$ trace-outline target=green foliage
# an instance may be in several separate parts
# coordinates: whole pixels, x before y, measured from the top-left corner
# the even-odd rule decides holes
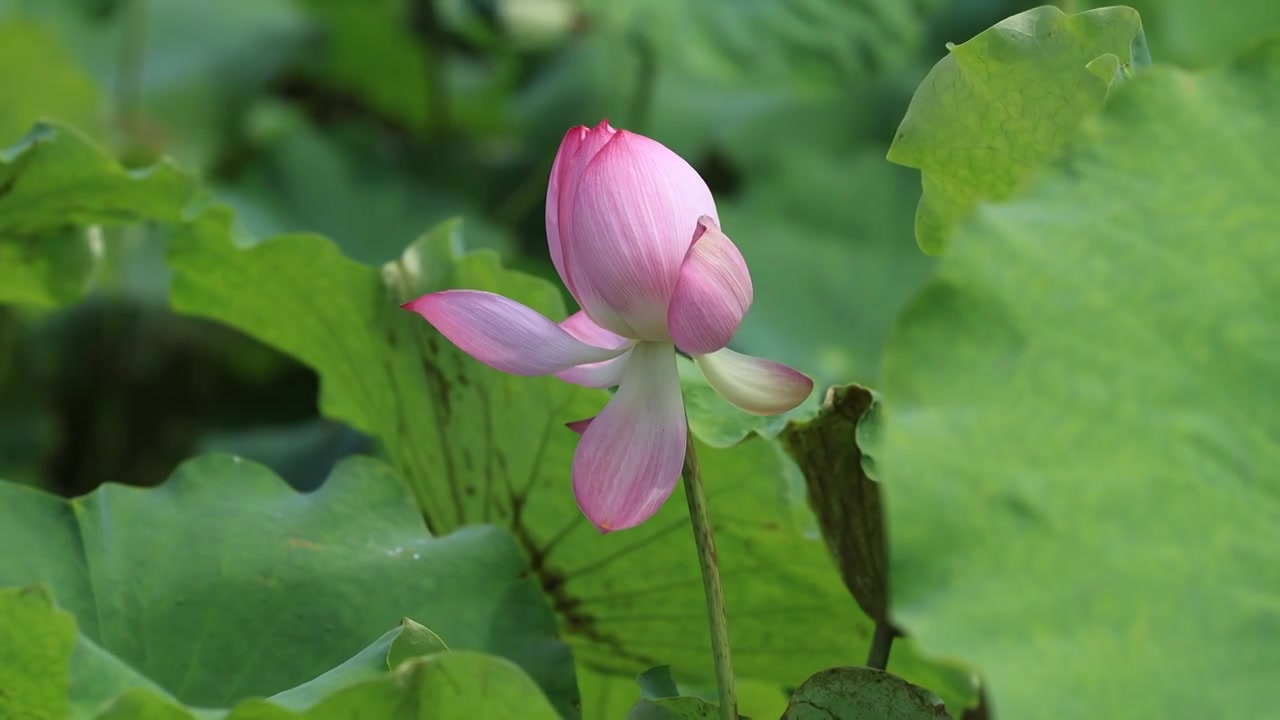
[[[565,315],[557,293],[548,283],[502,268],[490,252],[457,256],[459,225],[444,225],[412,244],[400,259],[377,270],[343,258],[329,241],[313,236],[282,236],[248,248],[237,247],[228,236],[229,213],[215,207],[176,238],[169,261],[175,271],[172,302],[177,309],[225,321],[301,359],[320,373],[324,412],[378,438],[412,488],[432,528],[439,533],[470,523],[488,522],[507,526],[527,550],[581,662],[627,676],[662,659],[690,677],[706,677],[709,645],[698,570],[679,489],[655,519],[633,531],[602,536],[593,533],[573,502],[567,475],[577,437],[562,424],[596,414],[607,395],[546,378],[517,378],[486,368],[457,350],[417,317],[395,306],[422,293],[454,287],[499,291],[555,318]],[[784,684],[800,668],[815,670],[845,658],[848,646],[870,637],[870,626],[846,597],[819,544],[805,538],[780,494],[781,459],[772,447],[757,439],[729,451],[698,450],[713,496],[735,498],[717,534],[733,626],[743,653],[736,667],[743,676]],[[780,607],[804,607],[815,638],[800,649],[768,617]],[[682,608],[674,613],[652,611],[659,596],[662,606]]]
[[[179,700],[199,706],[226,706],[244,697],[271,695],[304,682],[332,668],[405,615],[422,619],[455,649],[492,651],[522,663],[566,714],[577,700],[568,651],[556,641],[553,617],[534,583],[525,577],[527,565],[514,541],[494,528],[471,528],[443,538],[430,538],[399,480],[381,463],[367,459],[345,460],[319,492],[298,496],[267,470],[237,458],[213,456],[186,463],[169,483],[152,490],[109,485],[71,502],[20,486],[0,484],[6,520],[0,527],[0,545],[28,549],[0,559],[0,586],[44,583],[79,621],[81,634],[100,650],[91,651],[73,681],[73,692],[118,693],[134,683],[109,687],[99,673],[130,681],[121,665],[131,668]]]
[[[1069,16],[1049,5],[1013,16],[960,45],[949,46],[949,54],[935,66],[921,84],[895,136],[888,159],[921,170],[924,189],[916,219],[916,239],[923,250],[934,255],[944,250],[956,224],[981,200],[1004,200],[1072,137],[1082,120],[1098,112],[1120,67],[1131,62],[1131,45],[1141,32],[1140,16],[1128,7],[1107,8]]]
[[[99,227],[155,220],[176,222],[195,195],[195,182],[167,161],[143,171],[127,171],[85,137],[65,127],[53,124],[36,126],[20,143],[0,153],[0,303],[20,303],[48,307],[75,301],[87,291],[104,253],[104,241]]]
[[[842,720],[924,720],[949,717],[944,709],[933,700],[927,691],[880,670],[862,667],[841,667],[822,671],[807,679],[794,693],[782,720],[821,720],[835,718]]]
[[[599,413],[609,395],[544,378],[511,378],[479,365],[397,304],[426,292],[462,286],[502,293],[560,319],[565,291],[511,267],[550,277],[541,206],[556,145],[568,127],[600,120],[650,135],[688,158],[712,185],[724,226],[751,265],[756,301],[732,347],[789,363],[836,389],[779,418],[750,417],[727,406],[683,360],[681,384],[711,501],[743,712],[758,717],[937,717],[973,706],[978,672],[997,717],[1266,717],[1276,653],[1276,417],[1266,392],[1279,381],[1275,313],[1280,49],[1263,38],[1280,30],[1273,1],[1148,0],[1072,15],[1005,0],[705,0],[368,0],[0,0],[0,146],[40,123],[0,158],[0,476],[78,498],[0,482],[0,555],[0,717],[132,720],[717,717],[701,584],[681,491],[644,527],[600,537],[573,503],[568,474],[578,437],[561,425]],[[869,645],[873,618],[901,628],[888,673],[854,667]],[[171,481],[149,491],[100,481],[155,485],[201,447],[230,452],[185,463]],[[1157,65],[1209,66],[1253,45],[1235,65],[1191,75]],[[231,456],[264,460],[307,494],[297,494],[261,466]]]
[[[933,282],[904,315],[886,354],[886,412],[876,466],[887,487],[893,617],[929,651],[970,662],[988,678],[992,704],[1004,716],[1022,718],[1266,716],[1274,710],[1273,671],[1280,663],[1276,598],[1280,517],[1280,457],[1274,437],[1280,416],[1268,390],[1280,383],[1280,322],[1274,290],[1280,283],[1275,239],[1280,222],[1280,175],[1271,159],[1280,155],[1280,44],[1272,41],[1222,69],[1194,74],[1163,68],[1149,70],[1117,91],[1100,120],[1087,122],[1067,154],[1026,191],[1004,205],[984,207],[958,233]]]

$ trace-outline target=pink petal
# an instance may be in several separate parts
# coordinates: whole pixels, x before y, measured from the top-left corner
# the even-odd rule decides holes
[[[596,323],[583,311],[578,311],[559,323],[560,327],[577,339],[594,346],[609,348],[615,348],[634,343],[627,338],[602,327]]]
[[[580,341],[568,332],[530,308],[500,295],[473,290],[450,290],[424,295],[401,306],[420,315],[462,350],[481,362],[502,371],[517,375],[547,375],[588,363],[605,361],[627,352],[625,348],[600,348]]]
[[[667,341],[667,309],[700,216],[708,216],[718,224],[714,201],[704,181],[690,165],[659,142],[625,131],[618,131],[585,167],[572,203],[569,223],[562,214],[560,228],[568,251],[565,256],[568,272],[581,296],[578,300],[592,317],[612,328],[614,324],[600,320],[608,311],[616,315],[634,331],[629,336],[652,341]]]
[[[629,357],[629,352],[607,361],[582,365],[557,373],[556,377],[564,381],[586,387],[597,388],[609,388],[619,384],[623,370]],[[578,339],[590,345],[612,349],[631,345],[635,342],[596,325],[584,312],[579,311],[560,323],[560,327]]]
[[[573,216],[571,210],[579,189],[582,174],[587,165],[618,132],[603,119],[595,128],[580,127],[571,129],[562,143],[553,167],[547,194],[546,219],[549,248],[560,277],[575,299],[596,321],[622,334],[633,336],[634,332],[620,316],[601,300],[587,278],[577,277],[572,273],[570,260]]]
[[[545,212],[546,230],[550,255],[559,275],[572,294],[573,288],[565,271],[563,243],[564,231],[561,225],[561,218],[569,213],[564,206],[572,201],[583,168],[616,132],[605,119],[594,128],[579,126],[573,127],[566,133],[555,158],[549,179]]]
[[[680,269],[678,280],[670,305],[667,318],[670,335],[680,349],[691,354],[712,353],[726,346],[736,332],[752,303],[753,291],[750,275],[743,257],[732,241],[715,226],[709,217],[699,218],[698,231]]]
[[[685,454],[686,424],[674,350],[670,343],[641,343],[633,349],[618,391],[602,411],[586,428],[576,451],[573,464],[573,486],[579,508],[602,533],[636,526],[652,516],[669,497],[680,474]]]
[[[566,427],[580,436],[584,433],[594,419],[594,417],[584,419],[570,422],[565,424]]]
[[[783,413],[795,408],[809,396],[813,388],[813,381],[801,373],[781,363],[737,353],[726,348],[710,354],[693,356],[694,360],[713,389],[733,405],[746,412],[758,415],[774,415]]]

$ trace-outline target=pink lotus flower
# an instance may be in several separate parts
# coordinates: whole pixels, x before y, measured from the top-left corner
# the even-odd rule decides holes
[[[792,410],[812,392],[812,380],[787,366],[726,349],[754,298],[750,276],[739,250],[720,230],[715,203],[706,184],[689,164],[657,141],[610,127],[605,121],[594,128],[574,127],[564,137],[551,171],[546,208],[546,227],[551,257],[559,275],[582,309],[559,324],[512,300],[485,291],[451,290],[425,295],[405,304],[473,358],[504,372],[526,376],[553,374],[568,382],[595,388],[619,387],[598,417],[571,425],[582,434],[572,466],[574,493],[583,513],[602,532],[634,527],[653,515],[671,494],[681,471],[686,448],[686,419],[676,366],[676,349],[691,356],[713,389],[738,408],[765,416]]]

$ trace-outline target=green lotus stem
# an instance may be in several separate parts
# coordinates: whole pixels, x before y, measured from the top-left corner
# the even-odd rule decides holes
[[[701,570],[706,600],[719,698],[720,717],[724,720],[738,720],[734,671],[732,663],[723,588],[720,578],[712,528],[700,473],[697,463],[693,436],[691,430],[688,435],[686,453],[682,474]]]
[[[891,647],[896,633],[890,624],[884,621],[878,621],[875,626],[871,647],[868,656],[867,667],[882,670],[887,668]]]

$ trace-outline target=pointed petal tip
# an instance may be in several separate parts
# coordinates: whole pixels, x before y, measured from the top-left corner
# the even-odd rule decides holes
[[[572,431],[580,436],[583,434],[594,419],[594,416],[592,417],[565,423],[565,427]]]

